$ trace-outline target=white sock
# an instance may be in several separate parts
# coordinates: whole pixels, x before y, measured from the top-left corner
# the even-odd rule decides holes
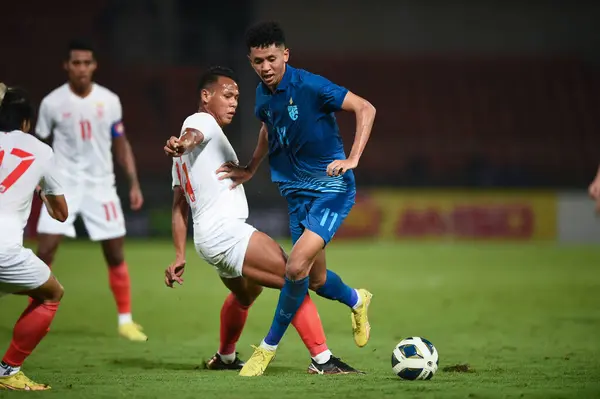
[[[236,354],[234,350],[234,352],[230,354],[222,354],[218,352],[217,352],[219,355],[222,361],[227,364],[230,364],[234,362],[236,358]]]
[[[19,372],[20,371],[20,367],[16,367],[10,366],[3,362],[0,362],[0,378],[3,377],[8,377],[13,375]]]
[[[277,345],[270,345],[268,344],[263,340],[259,346],[270,351],[276,351],[277,347]]]
[[[331,359],[332,353],[329,349],[328,349],[311,358],[318,364],[324,364],[326,363]]]
[[[355,289],[355,291],[357,294],[357,300],[356,304],[351,308],[356,309],[362,305],[362,297],[358,290]]]
[[[123,314],[119,314],[118,317],[118,321],[119,325],[121,325],[131,323],[133,322],[131,313],[125,313]]]

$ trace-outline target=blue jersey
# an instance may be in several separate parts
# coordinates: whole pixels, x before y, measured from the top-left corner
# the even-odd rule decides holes
[[[332,161],[346,158],[342,141],[334,112],[339,111],[348,90],[335,84],[320,76],[287,65],[284,75],[275,92],[271,92],[262,82],[257,86],[255,113],[258,118],[267,125],[268,132],[270,169],[272,181],[278,184],[282,196],[288,196],[294,194],[355,192],[354,173],[350,170],[341,176],[331,177],[326,174],[327,167]]]

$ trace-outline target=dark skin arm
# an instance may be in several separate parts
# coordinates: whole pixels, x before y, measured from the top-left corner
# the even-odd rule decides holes
[[[184,192],[181,186],[175,186],[173,192],[172,217],[172,236],[176,254],[175,261],[165,270],[165,284],[169,287],[173,288],[174,283],[183,284],[182,274],[183,275],[186,262],[185,251],[187,236],[189,208]]]
[[[137,174],[135,159],[131,146],[127,138],[123,135],[113,139],[113,146],[117,162],[124,170],[128,180],[130,188],[130,201],[131,209],[135,211],[140,209],[142,206],[144,201]]]

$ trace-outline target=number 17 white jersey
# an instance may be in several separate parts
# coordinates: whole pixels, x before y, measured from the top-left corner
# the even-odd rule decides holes
[[[8,133],[0,132],[0,247],[4,247],[17,244],[22,246],[23,240],[23,231],[30,214],[33,195],[36,186],[40,184],[44,192],[51,195],[63,195],[62,188],[55,176],[54,154],[50,147],[31,135],[18,131]]]
[[[122,109],[119,97],[115,93],[100,85],[93,83],[92,90],[89,95],[84,98],[80,97],[73,93],[68,84],[63,85],[53,91],[44,98],[41,104],[35,133],[43,140],[53,134],[53,146],[56,157],[56,162],[65,182],[83,189],[87,187],[100,185],[113,188],[115,181],[112,152],[112,140],[124,134],[124,129],[122,123]]]

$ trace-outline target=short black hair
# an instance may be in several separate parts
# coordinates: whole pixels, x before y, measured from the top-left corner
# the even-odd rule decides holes
[[[28,121],[33,122],[35,115],[35,109],[34,105],[29,99],[27,92],[21,88],[15,87],[8,87],[4,84],[0,82],[0,131],[8,132],[21,129],[23,122]]]
[[[94,48],[90,41],[84,38],[76,38],[69,41],[66,51],[65,56],[66,61],[70,60],[71,56],[71,51],[78,50],[87,51],[91,51],[94,56]]]
[[[212,66],[205,71],[201,76],[199,80],[198,87],[198,93],[202,90],[207,88],[218,80],[219,77],[226,77],[231,79],[238,84],[238,79],[235,73],[232,69],[226,67],[220,66]]]
[[[246,44],[248,52],[250,52],[251,48],[265,48],[272,45],[281,46],[286,46],[285,32],[277,22],[267,21],[269,22],[261,22],[254,25],[248,29],[245,35]]]

